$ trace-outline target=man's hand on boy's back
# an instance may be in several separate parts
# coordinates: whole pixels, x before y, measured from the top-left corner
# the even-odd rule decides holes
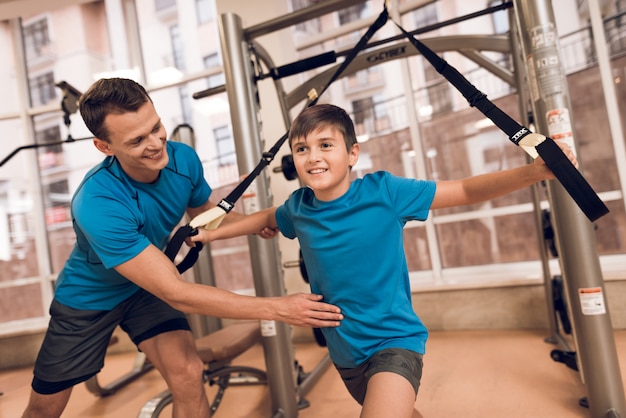
[[[321,301],[324,297],[320,295],[301,293],[289,295],[275,298],[277,305],[276,312],[278,316],[277,320],[293,325],[298,326],[319,328],[324,327],[336,327],[340,325],[340,321],[344,318],[339,307]]]

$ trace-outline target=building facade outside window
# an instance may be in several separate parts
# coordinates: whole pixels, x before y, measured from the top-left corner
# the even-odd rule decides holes
[[[398,175],[445,180],[525,164],[525,155],[492,126],[485,126],[483,117],[463,101],[419,55],[408,59],[413,84],[405,87],[398,60],[372,67],[337,83],[324,99],[349,109],[362,135],[362,160],[353,172],[355,176],[386,169]],[[37,151],[22,151],[0,169],[0,231],[6,230],[8,238],[0,241],[0,334],[45,327],[53,282],[74,242],[67,211],[68,200],[85,172],[103,158],[88,140],[61,145],[45,145]],[[224,83],[223,73],[206,78],[206,69],[221,66],[217,31],[205,38],[215,18],[213,1],[179,2],[135,0],[148,89],[169,133],[182,121],[194,126],[198,152],[205,166],[205,173],[217,196],[224,196],[238,179],[237,162],[228,112],[223,109],[223,95],[204,107],[191,99],[192,93]],[[43,112],[28,118],[32,126],[24,126],[19,102],[10,89],[2,106],[8,115],[0,114],[0,138],[11,138],[0,145],[2,158],[16,146],[52,142],[68,135],[61,111],[37,110],[62,99],[54,84],[64,79],[81,89],[87,88],[98,74],[120,74],[119,69],[135,74],[119,56],[114,42],[119,34],[109,32],[109,27],[123,27],[122,17],[107,9],[107,2],[96,1],[29,17],[22,28],[27,70],[29,111]],[[465,280],[485,271],[507,272],[492,280],[505,283],[508,275],[521,271],[538,271],[539,257],[529,189],[480,205],[435,211],[427,223],[411,223],[406,227],[405,244],[413,284],[445,285]],[[580,33],[571,47],[585,52],[568,73],[576,130],[586,178],[596,187],[612,212],[597,222],[597,245],[603,262],[626,259],[626,216],[618,171],[626,162],[615,160],[597,67],[589,50],[589,31],[582,18]],[[607,22],[620,109],[626,109],[624,32],[620,23],[624,12],[616,11]],[[339,24],[367,19],[378,13],[379,2],[369,1],[357,6],[315,19],[316,35],[341,29]],[[440,0],[403,17],[407,29],[425,26],[456,12],[458,0]],[[488,96],[515,118],[520,120],[518,100],[513,87],[494,96],[489,86]],[[362,31],[324,40],[306,52],[345,49]],[[169,66],[173,66],[190,81],[179,79],[157,86],[150,76]],[[0,63],[0,73],[13,80],[19,67],[11,57]],[[73,115],[69,129],[74,137],[88,137],[79,115]],[[0,46],[12,45],[12,33],[5,21],[0,29]],[[491,26],[491,34],[501,29],[498,23],[487,16],[477,24],[483,32]],[[61,23],[70,15],[80,17],[82,24],[70,33]],[[312,33],[298,33],[298,29],[311,30],[311,22],[293,28],[300,40]],[[418,122],[419,135],[413,135],[408,122],[414,117]],[[314,3],[293,0],[292,10]],[[228,272],[229,266],[220,259],[215,267]],[[396,32],[388,27],[380,38]],[[198,16],[180,23],[180,16]],[[418,115],[407,111],[415,103]],[[75,33],[82,28],[89,28],[89,34]],[[454,52],[446,52],[446,57],[458,59]],[[237,257],[238,268],[247,263]],[[472,75],[476,65],[467,64]]]

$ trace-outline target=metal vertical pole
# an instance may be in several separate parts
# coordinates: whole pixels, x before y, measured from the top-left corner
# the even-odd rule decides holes
[[[247,46],[243,36],[243,30],[240,17],[231,13],[224,13],[220,21],[220,31],[227,93],[231,110],[231,118],[239,168],[241,172],[247,173],[253,170],[262,154],[262,143],[258,116],[258,93],[253,80],[252,64]],[[262,321],[263,344],[272,404],[275,412],[274,417],[294,418],[298,415],[296,381],[293,347],[291,341],[291,330],[286,323],[272,321]],[[257,296],[281,296],[285,294],[280,258],[276,240],[262,240],[255,236],[249,238],[250,252]],[[263,172],[250,187],[250,191],[244,199],[244,212],[254,211],[270,206],[272,202],[267,174]]]
[[[550,334],[546,339],[547,342],[560,345],[568,351],[571,351],[568,345],[560,336],[557,325],[554,303],[552,292],[552,276],[549,265],[549,256],[546,244],[543,227],[543,218],[541,204],[541,194],[542,184],[534,184],[531,188],[531,192],[533,203],[533,213],[535,220],[535,224],[538,241],[538,248],[541,261],[548,321]],[[514,65],[517,88],[518,100],[522,125],[529,126],[530,122],[527,107],[530,101],[525,82],[526,78],[525,63],[521,49],[521,42],[519,38],[519,29],[515,18],[513,8],[509,12],[511,53]],[[531,157],[526,155],[527,162],[531,162]]]
[[[556,242],[567,295],[571,309],[574,334],[577,350],[577,358],[581,375],[587,387],[590,411],[593,418],[626,416],[624,389],[620,373],[612,326],[607,303],[593,226],[558,182],[549,181],[548,192],[551,203]],[[515,10],[522,43],[536,124],[539,131],[555,139],[561,139],[575,147],[571,123],[571,107],[564,70],[560,57],[556,27],[551,2],[543,0],[514,0]]]
[[[216,286],[216,282],[214,270],[211,261],[212,257],[211,253],[210,244],[207,244],[200,253],[197,261],[192,267],[194,282],[210,286]],[[212,317],[204,315],[188,314],[193,332],[195,337],[203,336],[222,328],[222,322],[221,318]],[[196,150],[196,139],[193,130],[190,126],[180,126],[172,136],[171,140],[184,143]]]

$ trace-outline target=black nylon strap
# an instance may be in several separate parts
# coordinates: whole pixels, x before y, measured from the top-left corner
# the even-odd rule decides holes
[[[536,147],[537,151],[547,165],[583,212],[592,222],[607,214],[609,210],[577,169],[572,164],[555,142],[548,137]]]
[[[321,96],[335,80],[336,81],[361,50],[365,48],[371,38],[388,20],[388,12],[385,6],[383,11],[369,28],[350,52],[320,92],[314,97],[309,99],[306,105],[308,107],[315,105]],[[252,182],[260,173],[265,167],[271,163],[279,149],[288,138],[289,131],[287,131],[267,152],[263,153],[262,159],[250,174],[217,205],[223,208],[230,208],[227,213],[234,207],[235,202],[240,198]]]
[[[172,261],[174,261],[175,257],[185,241],[186,238],[197,233],[197,230],[188,225],[179,227],[168,243],[167,247],[164,251],[165,255]],[[191,247],[183,260],[177,265],[177,269],[181,274],[192,266],[197,260],[200,252],[203,247],[202,243],[196,242],[195,247]]]
[[[517,145],[527,135],[532,133],[500,109],[453,67],[433,51],[402,28],[399,23],[393,22],[413,45],[431,64],[443,76],[466,98],[471,106],[477,108],[499,128],[508,135],[510,140]],[[610,211],[586,180],[551,138],[547,138],[534,148],[589,220],[593,222]]]
[[[229,213],[235,205],[235,203],[243,194],[252,182],[262,171],[267,166],[271,163],[280,148],[288,138],[289,130],[266,152],[264,152],[261,159],[255,168],[224,198],[217,205],[227,213]],[[388,12],[385,6],[383,11],[369,28],[356,45],[350,52],[321,91],[313,97],[309,97],[306,107],[307,108],[316,104],[320,97],[328,88],[339,77],[361,50],[365,48],[372,37],[388,20]],[[188,224],[179,228],[169,242],[165,250],[165,254],[173,261],[176,255],[187,237],[198,232]],[[182,262],[177,267],[180,273],[184,272],[194,264],[197,259],[202,246],[200,243],[196,243],[196,247],[192,247]]]

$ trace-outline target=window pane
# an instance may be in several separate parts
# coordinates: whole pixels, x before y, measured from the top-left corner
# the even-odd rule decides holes
[[[24,319],[40,317],[44,316],[40,284],[31,284],[29,285],[18,286],[7,288],[0,288],[0,323]]]
[[[13,39],[11,29],[9,22],[0,22],[0,56],[2,56],[2,60],[0,60],[0,80],[4,80],[0,84],[0,97],[3,97],[0,101],[0,115],[18,111],[20,109],[19,98],[17,91],[17,76],[16,71],[17,67],[14,60]]]
[[[523,214],[495,217],[487,217],[480,219],[442,224],[437,226],[437,230],[443,267],[447,268],[478,265],[500,263],[506,263],[535,260],[539,258],[533,214],[527,213]]]
[[[421,227],[407,227],[404,231],[404,241],[405,251],[409,272],[430,270],[432,268],[427,237],[425,228]]]
[[[30,169],[33,157],[32,150],[23,150],[15,155],[1,167],[0,188],[0,280],[9,281],[18,279],[36,277],[39,273],[37,261],[37,250],[35,246],[34,221],[34,204],[30,187],[32,182]],[[0,122],[0,138],[11,139],[0,142],[0,148],[3,160],[18,147],[25,144],[23,138],[23,129],[19,120],[5,120]]]
[[[210,21],[214,20],[214,14],[215,16],[214,7],[214,0],[196,0],[196,8],[198,23],[202,24]]]

